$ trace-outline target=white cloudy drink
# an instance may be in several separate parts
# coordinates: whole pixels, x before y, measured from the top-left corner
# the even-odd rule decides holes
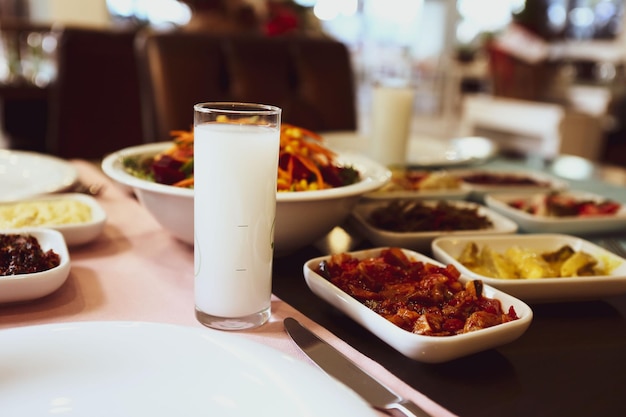
[[[405,165],[407,148],[410,132],[415,92],[411,87],[377,86],[372,91],[370,155],[384,165]]]
[[[274,224],[276,207],[276,184],[280,130],[280,109],[278,109],[278,122],[268,126],[251,124],[248,117],[239,124],[232,116],[226,124],[215,121],[204,122],[209,116],[199,118],[197,109],[194,131],[194,219],[195,241],[194,247],[196,316],[204,325],[224,329],[239,329],[255,327],[267,321],[270,311]]]

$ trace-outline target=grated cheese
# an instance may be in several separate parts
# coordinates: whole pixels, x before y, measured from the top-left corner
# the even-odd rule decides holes
[[[89,205],[80,201],[68,199],[58,199],[60,200],[37,201],[20,202],[16,203],[0,205],[0,228],[14,228],[29,227],[48,226],[83,223],[91,221],[92,217],[91,209]]]

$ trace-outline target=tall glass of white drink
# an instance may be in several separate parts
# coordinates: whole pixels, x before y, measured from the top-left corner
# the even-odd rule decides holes
[[[246,329],[262,325],[269,319],[271,312],[271,282],[276,201],[276,185],[280,135],[281,109],[273,106],[244,103],[201,103],[194,106],[194,232],[195,296],[196,318],[207,327],[229,330]]]

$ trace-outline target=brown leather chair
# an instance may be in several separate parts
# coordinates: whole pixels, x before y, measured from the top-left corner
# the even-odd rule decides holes
[[[344,44],[330,39],[289,37],[285,38],[272,38],[252,36],[221,35],[179,32],[157,33],[145,32],[138,35],[136,49],[141,77],[144,129],[147,141],[165,141],[171,139],[170,131],[180,129],[191,129],[193,125],[193,104],[209,101],[241,101],[276,105],[283,109],[282,121],[317,131],[356,130],[357,123],[354,79],[349,52]]]
[[[58,58],[57,80],[50,87],[50,109],[47,142],[47,149],[49,153],[66,158],[99,159],[109,153],[122,148],[143,143],[139,81],[134,46],[135,31],[117,31],[89,28],[71,28],[67,27],[60,32],[57,50]]]

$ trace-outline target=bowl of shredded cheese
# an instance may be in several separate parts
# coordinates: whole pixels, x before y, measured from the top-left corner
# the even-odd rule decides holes
[[[102,232],[107,218],[106,213],[93,197],[78,193],[65,193],[61,194],[52,194],[34,197],[14,202],[0,203],[0,229],[49,228],[61,232],[67,245],[79,245],[92,241]]]

